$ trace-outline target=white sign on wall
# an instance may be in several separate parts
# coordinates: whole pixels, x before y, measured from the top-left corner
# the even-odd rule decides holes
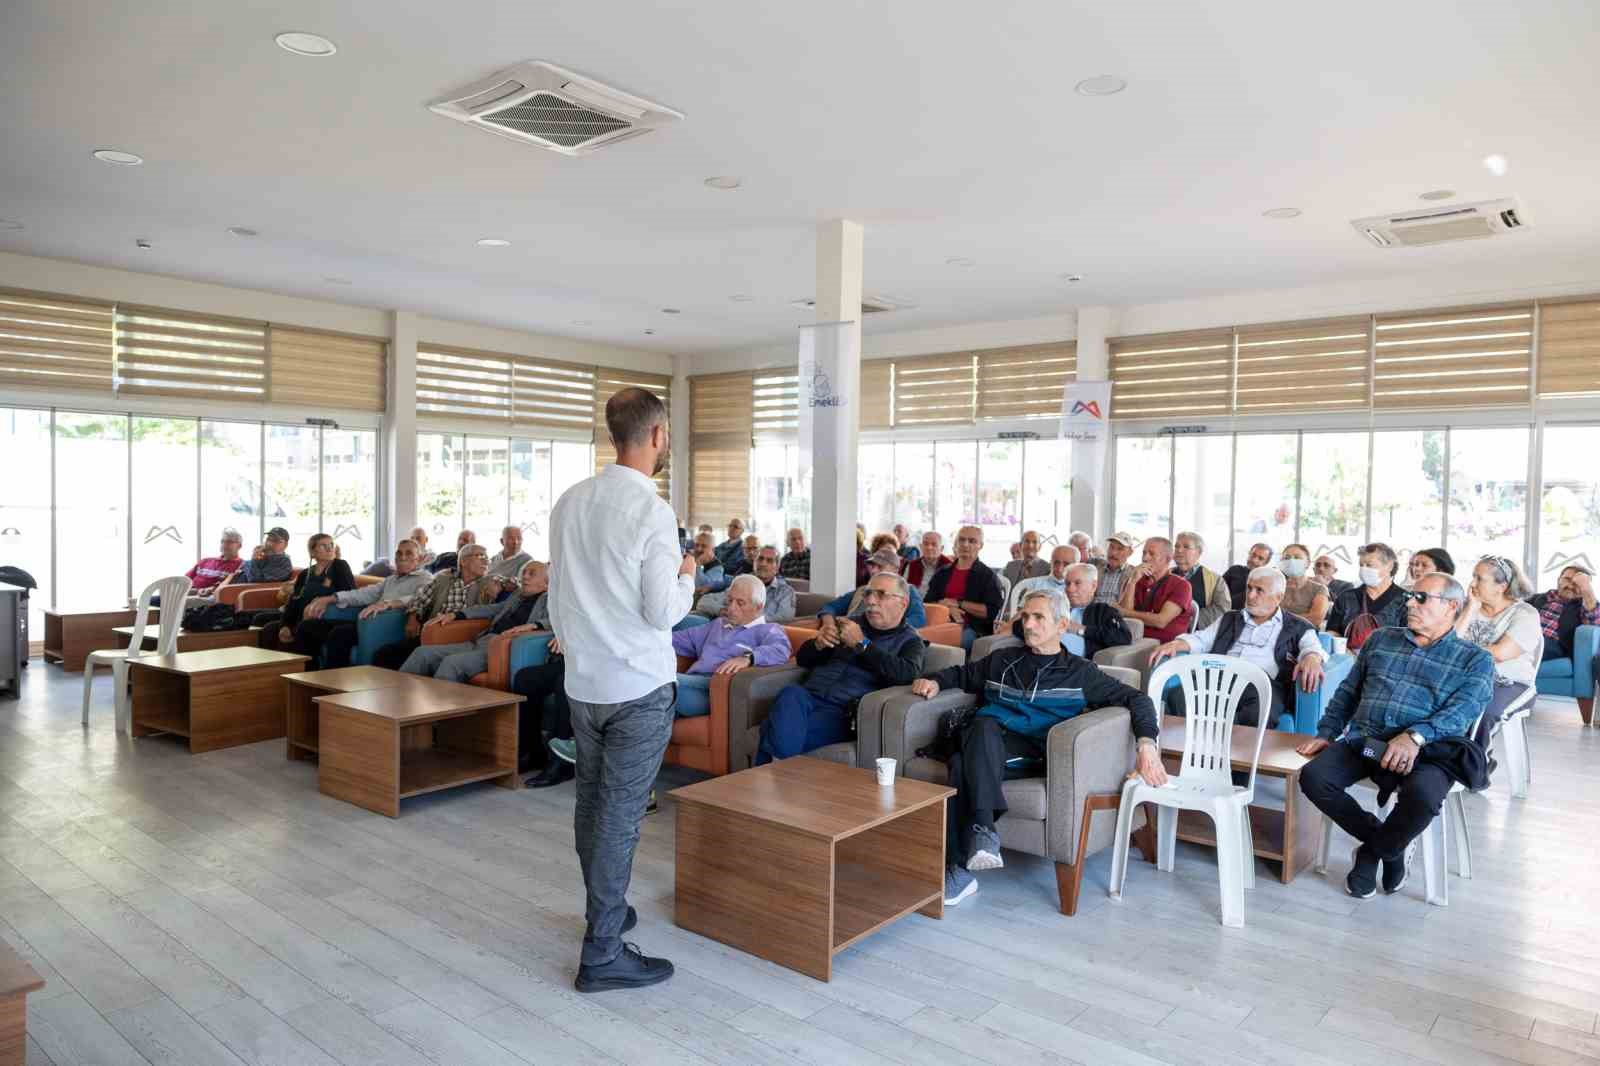
[[[857,338],[851,322],[813,324],[800,327],[797,400],[798,432],[798,491],[811,505],[812,580],[819,588],[850,587],[854,578],[855,425],[854,376],[858,371]]]
[[[1110,436],[1109,418],[1112,384],[1108,381],[1075,381],[1064,388],[1060,425],[1060,438],[1072,441],[1073,509],[1075,513],[1096,514],[1106,491],[1106,459]]]

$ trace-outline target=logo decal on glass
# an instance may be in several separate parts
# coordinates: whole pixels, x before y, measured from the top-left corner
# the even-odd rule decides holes
[[[1596,569],[1590,560],[1586,552],[1579,552],[1570,556],[1557,551],[1552,553],[1549,561],[1543,569],[1543,573],[1558,572],[1570,566],[1578,565],[1592,571]]]
[[[183,538],[175,526],[170,525],[163,528],[152,525],[144,535],[143,544],[149,544],[158,539],[165,537],[179,544],[183,544]]]
[[[337,524],[334,530],[333,537],[337,539],[348,534],[354,539],[358,541],[362,539],[360,528],[354,525]]]

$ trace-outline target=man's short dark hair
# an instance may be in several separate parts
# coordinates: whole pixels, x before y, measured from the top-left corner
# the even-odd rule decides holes
[[[648,390],[637,387],[627,387],[617,392],[607,401],[605,414],[608,431],[614,446],[617,450],[648,444],[651,431],[657,424],[667,424],[668,411],[661,399]]]
[[[265,536],[269,539],[281,541],[286,544],[290,539],[290,535],[287,530],[280,526],[268,530]]]

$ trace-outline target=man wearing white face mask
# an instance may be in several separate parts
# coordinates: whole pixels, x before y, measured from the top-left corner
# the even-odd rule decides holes
[[[1405,625],[1406,602],[1403,589],[1394,582],[1399,563],[1394,549],[1381,542],[1375,542],[1361,547],[1358,557],[1360,584],[1340,595],[1335,602],[1327,620],[1328,632],[1351,637],[1350,628],[1361,615],[1372,615],[1373,621],[1361,623],[1363,628],[1375,626],[1380,629]]]

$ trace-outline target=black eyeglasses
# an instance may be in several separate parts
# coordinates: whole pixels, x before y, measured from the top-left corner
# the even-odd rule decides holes
[[[1408,590],[1403,593],[1402,598],[1413,601],[1419,604],[1425,604],[1429,599],[1454,602],[1452,597],[1444,594],[1429,593],[1417,590]]]

